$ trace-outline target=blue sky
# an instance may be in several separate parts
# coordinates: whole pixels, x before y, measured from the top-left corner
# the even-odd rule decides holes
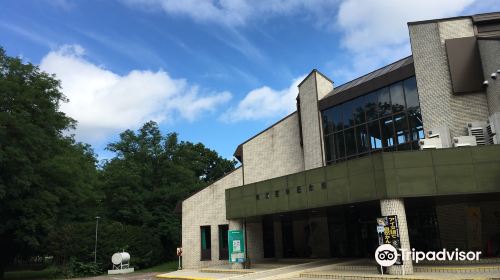
[[[103,149],[108,143],[116,140],[119,132],[129,128],[135,129],[148,120],[158,121],[163,132],[178,132],[182,140],[201,142],[227,158],[231,158],[236,146],[294,110],[298,82],[314,68],[318,69],[339,85],[356,77],[410,54],[410,49],[406,22],[420,20],[496,11],[500,11],[500,0],[450,0],[434,1],[360,0],[312,1],[232,0],[176,1],[168,0],[91,0],[87,1],[67,0],[2,0],[0,6],[0,44],[10,54],[39,65],[43,70],[57,75],[62,82],[63,91],[70,101],[62,106],[62,110],[79,122],[75,135],[78,140],[92,144],[101,159],[112,156]]]

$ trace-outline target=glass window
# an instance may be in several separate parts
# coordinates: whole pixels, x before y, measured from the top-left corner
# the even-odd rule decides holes
[[[220,225],[218,226],[219,230],[219,260],[224,260],[228,259],[228,225],[226,224],[224,225]]]
[[[343,109],[343,119],[344,129],[348,128],[353,126],[355,122],[354,115],[354,108],[355,104],[351,101],[350,101],[348,102],[347,102],[342,105]]]
[[[334,134],[335,136],[334,140],[335,142],[335,152],[336,158],[334,159],[337,159],[345,157],[344,135],[344,133],[343,132],[339,132]]]
[[[395,113],[403,111],[405,108],[405,102],[403,88],[402,82],[397,83],[390,86],[390,95],[392,107],[392,112]]]
[[[332,113],[333,119],[333,123],[334,129],[335,131],[342,130],[343,128],[343,114],[342,116],[343,110],[343,104],[341,105],[336,106],[330,109],[334,110],[333,111]]]
[[[382,141],[383,146],[385,151],[386,150],[391,150],[395,143],[394,134],[394,125],[392,117],[388,117],[381,120]]]
[[[201,237],[200,235],[201,247],[201,260],[210,260],[211,258],[211,237],[210,226],[201,226],[200,229]]]
[[[355,137],[354,128],[350,128],[352,129],[345,130],[345,140],[346,152],[346,156],[351,156],[356,154],[356,146]]]
[[[409,124],[411,129],[411,137],[413,141],[417,141],[424,138],[424,135],[423,126],[420,113],[413,112],[409,112],[408,116],[409,120]]]
[[[353,102],[353,108],[354,112],[353,112],[355,124],[360,124],[365,122],[365,114],[364,112],[365,100],[364,96],[357,98],[350,102]]]
[[[323,130],[325,135],[327,135],[334,132],[336,127],[336,123],[340,121],[339,118],[339,114],[334,114],[339,110],[335,107],[322,111],[323,123]],[[341,113],[340,116],[341,118]]]
[[[378,101],[377,92],[373,92],[365,96],[364,101],[365,107],[364,105],[367,120],[376,120],[378,117],[377,107]]]
[[[333,123],[332,118],[330,115],[332,111],[330,110],[325,110],[321,112],[322,117],[322,121],[323,131],[324,135],[327,135],[333,132],[334,131],[333,127]]]
[[[404,88],[407,107],[408,111],[419,111],[419,99],[417,89],[416,81],[415,77],[411,77],[413,78],[406,79],[404,82]]]
[[[361,153],[368,152],[370,146],[368,134],[367,130],[366,125],[362,124],[364,125],[358,126],[355,129],[356,138],[357,148],[358,153]]]
[[[378,110],[379,116],[383,116],[391,114],[392,110],[391,109],[391,105],[389,87],[385,87],[377,91],[378,93]]]
[[[384,151],[405,150],[418,149],[418,141],[424,137],[415,76],[379,89],[333,107],[322,111],[323,120],[325,157],[328,164],[347,160],[351,158]]]
[[[368,131],[369,133],[371,150],[381,149],[382,147],[382,141],[380,133],[379,121],[376,121],[368,123]]]
[[[410,133],[408,128],[408,124],[406,116],[406,114],[402,113],[404,114],[395,115],[394,118],[394,124],[396,135],[396,141],[398,145],[403,144],[410,142]]]
[[[335,152],[334,139],[334,135],[332,134],[325,137],[325,148],[326,160],[329,161],[334,160],[335,158]]]

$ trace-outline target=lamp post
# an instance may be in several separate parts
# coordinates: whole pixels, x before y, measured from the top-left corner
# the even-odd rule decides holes
[[[95,238],[95,242],[94,259],[94,263],[96,263],[97,249],[98,232],[98,222],[100,218],[99,216],[94,217],[96,218],[96,225]]]

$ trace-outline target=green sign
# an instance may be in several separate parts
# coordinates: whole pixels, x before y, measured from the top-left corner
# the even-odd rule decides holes
[[[243,263],[245,260],[245,251],[244,234],[243,230],[229,230],[228,233],[228,238],[229,258],[229,262],[234,263]]]

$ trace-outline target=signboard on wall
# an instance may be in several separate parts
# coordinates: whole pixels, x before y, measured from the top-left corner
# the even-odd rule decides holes
[[[389,244],[398,250],[402,249],[401,248],[401,244],[400,237],[398,220],[397,215],[392,215],[388,216],[377,218],[377,230],[379,245],[385,244]],[[399,265],[403,265],[401,254],[399,254],[397,260],[395,264]]]
[[[245,251],[244,234],[243,230],[229,230],[228,233],[228,238],[229,258],[229,262],[234,263],[243,263],[245,260]]]

